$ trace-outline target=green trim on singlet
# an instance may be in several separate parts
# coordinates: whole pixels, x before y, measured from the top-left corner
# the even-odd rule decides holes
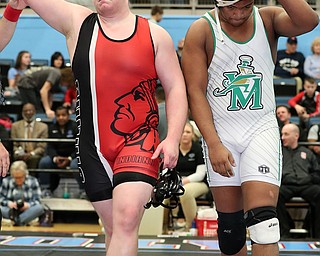
[[[211,22],[206,16],[202,16],[202,18],[204,18],[208,22],[211,29],[212,34],[214,43],[213,53],[213,57],[214,56],[216,48],[216,38],[213,27],[212,26]],[[207,13],[211,16],[209,12]]]
[[[281,167],[281,159],[282,161],[281,156],[281,152],[280,154],[281,150],[281,141],[280,139],[278,144],[279,146],[279,153],[278,157],[279,155],[278,168],[278,179],[280,182],[282,174]]]
[[[252,12],[254,16],[254,30],[251,36],[248,40],[244,42],[240,42],[232,39],[223,29],[221,26],[221,30],[222,30],[224,35],[225,35],[232,41],[238,44],[245,44],[247,43],[255,36],[256,32],[256,15],[254,9],[258,7],[253,6]],[[214,18],[210,12],[208,12],[208,13],[216,24],[217,24],[215,17]]]

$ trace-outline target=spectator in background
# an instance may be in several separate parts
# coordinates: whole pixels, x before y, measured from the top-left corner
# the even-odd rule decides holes
[[[53,53],[51,57],[50,66],[53,67],[60,69],[67,67],[65,65],[65,61],[64,57],[61,52],[56,51],[56,52]]]
[[[183,38],[179,40],[177,47],[177,54],[179,61],[179,62],[181,66],[181,62],[182,52],[184,44],[185,38]]]
[[[320,169],[315,154],[306,147],[298,145],[299,133],[299,128],[294,124],[286,124],[282,130],[283,154],[283,171],[277,207],[277,212],[279,220],[281,236],[283,238],[290,238],[290,224],[292,221],[286,209],[285,203],[289,201],[293,197],[297,196],[301,197],[309,203],[314,210],[313,218],[312,220],[315,232],[314,237],[316,238],[320,238]]]
[[[30,66],[31,59],[31,55],[30,52],[26,51],[20,51],[17,56],[15,64],[15,66],[10,68],[7,76],[8,80],[9,88],[6,89],[5,96],[17,96],[18,92],[17,83],[18,80],[25,72]]]
[[[39,169],[65,169],[69,168],[74,169],[78,169],[76,154],[75,142],[64,143],[50,142],[47,145],[47,155],[41,158],[39,165]],[[49,128],[48,137],[58,139],[73,139],[75,140],[78,130],[76,122],[70,119],[69,112],[67,108],[63,106],[59,106],[55,111],[56,119],[55,123],[50,124]],[[48,184],[50,192],[53,193],[59,185],[60,177],[59,173],[40,173],[39,177],[41,185]],[[83,184],[78,173],[75,176],[78,182],[80,190],[80,196],[84,197],[85,193]]]
[[[151,16],[149,20],[151,22],[155,23],[159,23],[162,19],[164,12],[162,8],[163,7],[161,7],[157,5],[156,5],[152,7],[151,12]]]
[[[205,180],[206,174],[206,169],[203,156],[202,151],[201,145],[196,141],[194,141],[194,132],[193,127],[190,122],[186,122],[182,136],[180,140],[179,151],[179,155],[178,162],[176,168],[182,177],[182,183],[185,190],[184,194],[181,196],[179,198],[184,215],[185,219],[185,228],[187,232],[191,227],[192,223],[196,216],[197,212],[197,207],[196,198],[209,192],[209,188]],[[177,215],[178,206],[173,213],[173,215]],[[182,226],[181,220],[179,226]]]
[[[75,108],[77,95],[77,92],[75,83],[71,84],[69,84],[65,93],[63,106],[67,107],[69,109],[69,113],[71,114],[75,112]]]
[[[202,140],[202,136],[196,123],[194,120],[189,120],[190,123],[193,127],[193,131],[194,137],[193,135],[193,140],[199,142],[200,144],[202,143],[201,138]]]
[[[11,138],[15,139],[22,138],[48,138],[48,128],[47,124],[40,122],[35,120],[36,111],[35,106],[31,103],[25,103],[22,108],[22,114],[23,120],[20,120],[13,123],[11,129]],[[45,142],[25,142],[15,141],[13,144],[13,160],[22,160],[26,162],[28,168],[37,168],[40,158],[44,155],[46,144]]]
[[[8,114],[3,112],[2,114],[0,111],[0,137],[2,141],[2,143],[11,156],[12,156],[12,150],[13,144],[11,141],[7,141],[3,140],[3,139],[7,139],[10,138],[10,133],[12,125],[12,124],[14,121],[14,119]],[[1,184],[1,180],[0,178],[0,182]]]
[[[311,50],[313,54],[309,56],[306,57],[304,64],[304,74],[308,77],[310,77],[314,79],[320,79],[320,37],[316,37],[313,41],[311,45]]]
[[[280,131],[281,132],[283,126],[286,124],[290,123],[291,114],[290,111],[289,107],[285,105],[278,105],[276,108],[276,112],[277,120],[279,125]]]
[[[0,30],[1,34],[0,41],[0,50],[1,52],[10,41],[12,37],[16,27],[17,22],[22,11],[26,6],[25,2],[21,0],[10,0],[7,5],[3,12],[3,14],[0,20]],[[10,160],[9,153],[5,147],[0,140],[0,178],[5,177],[9,168],[10,164]],[[4,89],[0,82],[0,105],[4,105]],[[2,215],[2,211],[0,209],[0,231],[1,229]]]
[[[280,132],[281,135],[281,131],[284,125],[291,123],[291,114],[290,109],[288,106],[284,105],[278,105],[276,108],[276,114]],[[306,129],[305,125],[304,127],[299,124],[301,123],[296,123],[299,127],[300,132],[299,141],[305,142],[306,140],[307,142],[308,129]]]
[[[4,218],[13,220],[15,226],[23,226],[28,224],[32,221],[41,216],[44,212],[44,208],[40,201],[41,194],[41,190],[38,181],[35,177],[30,176],[28,172],[26,163],[22,161],[16,161],[11,164],[10,171],[11,176],[3,179],[0,189],[0,200],[1,210]]]
[[[297,86],[299,92],[302,87],[302,82],[304,79],[304,71],[303,73],[305,57],[302,53],[297,51],[297,46],[298,42],[296,37],[288,37],[285,50],[279,50],[277,53],[277,58],[275,66],[274,76],[282,78],[294,78],[297,82]]]
[[[60,85],[67,86],[67,88],[70,84],[74,84],[74,78],[73,73],[70,67],[68,68],[58,69],[53,67],[43,66],[41,67],[33,67],[27,70],[18,82],[17,86],[18,85],[21,97],[23,103],[29,102],[33,103],[36,107],[37,111],[41,112],[44,110],[46,114],[49,119],[54,119],[54,112],[52,109],[52,93],[60,91]]]
[[[57,51],[51,55],[50,66],[58,69],[62,69],[66,67],[65,61],[64,57],[61,52]],[[56,90],[56,93],[63,93],[65,95],[66,92],[68,88],[65,86],[61,86],[60,84],[59,89]]]
[[[311,126],[308,133],[307,141],[310,142],[320,142],[320,124],[315,124]],[[320,146],[316,145],[311,145],[313,146],[309,146],[309,149],[313,151],[317,158],[319,166],[320,164]]]
[[[9,132],[4,125],[0,123],[0,138],[2,139],[6,139],[10,137],[10,133]],[[12,148],[12,143],[8,141],[2,141],[2,143],[5,148],[10,154],[11,156]],[[1,180],[0,178],[0,182],[1,184]],[[0,119],[1,122],[1,117]],[[1,113],[0,115],[1,116]]]
[[[157,85],[156,91],[155,94],[156,100],[158,105],[159,119],[158,129],[160,141],[162,141],[166,138],[167,134],[168,127],[166,115],[166,114],[165,93],[163,88],[161,85]]]
[[[291,107],[295,109],[296,112],[299,117],[301,122],[307,124],[309,120],[309,118],[313,117],[318,116],[320,115],[320,94],[317,90],[316,92],[317,86],[313,78],[306,78],[304,82],[304,90],[293,97],[288,101],[288,103]]]

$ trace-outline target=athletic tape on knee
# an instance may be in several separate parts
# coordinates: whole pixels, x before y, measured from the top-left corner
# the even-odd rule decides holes
[[[265,207],[261,207],[252,209],[245,213],[245,219],[250,235],[251,240],[255,243],[260,244],[270,244],[278,242],[280,239],[280,233],[279,222],[276,216],[276,207],[267,206]]]

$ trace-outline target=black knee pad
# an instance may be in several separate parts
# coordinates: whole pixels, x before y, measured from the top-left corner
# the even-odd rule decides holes
[[[249,231],[252,243],[263,244],[270,244],[278,242],[280,239],[280,233],[279,222],[277,218],[276,208],[271,206],[266,206],[264,207],[260,207],[252,209],[246,212],[244,216],[246,225]]]
[[[232,255],[238,253],[243,247],[246,241],[246,228],[244,218],[244,213],[242,209],[241,211],[233,213],[226,213],[218,212],[218,232],[217,230],[218,235],[219,247],[222,253],[228,255]]]

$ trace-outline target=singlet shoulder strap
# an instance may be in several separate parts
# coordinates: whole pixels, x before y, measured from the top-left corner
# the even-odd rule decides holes
[[[210,13],[211,12],[207,12],[200,18],[204,18],[208,23],[210,27],[213,39],[214,45],[213,53],[214,51],[215,53],[216,45],[216,40],[215,31],[213,25],[214,24],[216,23],[213,17]]]

